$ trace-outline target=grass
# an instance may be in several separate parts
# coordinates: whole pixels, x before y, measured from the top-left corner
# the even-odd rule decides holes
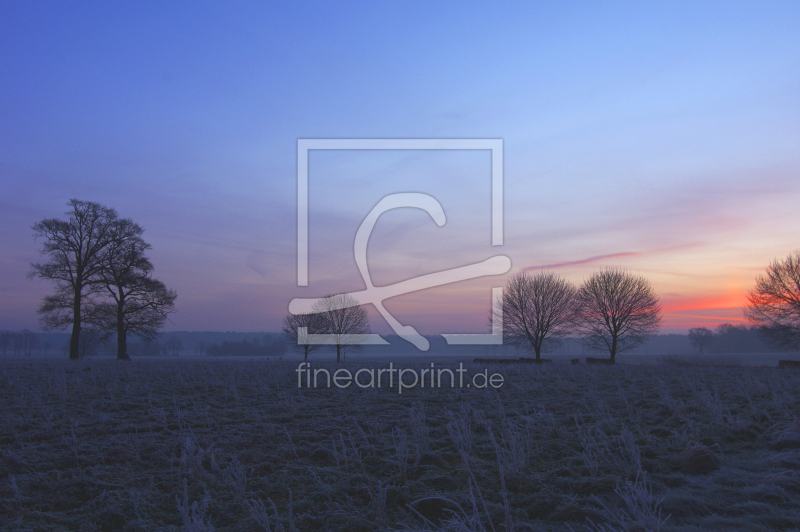
[[[569,364],[496,366],[507,384],[498,390],[416,388],[402,393],[370,389],[298,389],[294,363],[254,361],[152,360],[125,364],[110,360],[82,361],[9,361],[0,366],[0,394],[3,406],[0,433],[0,527],[4,530],[173,531],[297,531],[332,530],[480,531],[789,530],[800,528],[800,372],[757,367],[707,367],[692,365],[573,366]]]

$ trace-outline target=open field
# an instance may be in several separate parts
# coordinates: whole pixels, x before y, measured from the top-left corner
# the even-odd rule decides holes
[[[666,365],[573,366],[568,364],[489,366],[506,377],[501,389],[412,389],[401,394],[388,389],[297,389],[296,362],[181,360],[140,360],[129,363],[98,359],[76,362],[27,359],[0,364],[1,429],[0,527],[4,530],[175,531],[230,530],[461,530],[512,531],[541,530],[799,530],[800,514],[800,371],[760,367],[681,367]],[[410,360],[396,366],[422,367]],[[344,364],[355,371],[360,361]],[[378,369],[384,362],[364,364]],[[484,368],[470,365],[471,374]]]

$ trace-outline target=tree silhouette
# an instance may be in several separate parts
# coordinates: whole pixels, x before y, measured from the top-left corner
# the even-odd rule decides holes
[[[127,334],[133,334],[145,341],[153,341],[170,313],[174,312],[174,304],[178,294],[172,290],[168,290],[164,283],[152,277],[154,268],[144,252],[152,247],[141,238],[143,230],[136,224],[129,220],[121,220],[114,226],[114,232],[121,237],[113,238],[101,262],[98,284],[104,288],[109,300],[93,304],[88,321],[98,329],[105,332],[105,338],[115,333],[117,337],[117,358],[121,360],[129,360],[127,349]]]
[[[319,314],[322,320],[321,333],[330,335],[337,354],[337,362],[341,361],[343,354],[345,359],[347,350],[355,351],[361,349],[363,345],[360,340],[359,335],[369,334],[370,328],[366,310],[361,306],[355,298],[347,294],[333,294],[319,300],[312,309],[312,314]]]
[[[164,345],[165,349],[174,356],[178,356],[179,352],[183,349],[183,344],[181,340],[174,336],[170,336],[166,341]]]
[[[766,273],[756,278],[756,286],[747,296],[748,303],[744,310],[745,316],[758,327],[769,344],[776,348],[784,350],[796,349],[800,344],[800,250],[796,250],[783,261],[775,260],[768,267]]]
[[[72,329],[69,347],[69,359],[80,359],[80,334],[84,320],[84,298],[97,289],[99,272],[104,254],[114,238],[123,238],[127,236],[113,230],[119,219],[116,211],[96,203],[72,199],[67,203],[70,208],[66,213],[69,219],[65,221],[53,218],[40,221],[32,226],[35,239],[45,238],[40,254],[48,256],[49,262],[42,264],[32,264],[29,278],[38,277],[56,282],[56,294],[45,297],[39,311],[44,330],[62,329],[71,325]]]
[[[540,360],[542,350],[545,340],[566,337],[574,323],[575,318],[574,307],[574,300],[577,290],[572,284],[552,272],[541,271],[534,274],[522,272],[510,278],[504,287],[502,301],[503,338],[510,344],[523,349],[534,351],[536,360]],[[492,320],[500,320],[501,316],[492,316]]]
[[[3,357],[7,356],[6,355],[6,348],[10,345],[11,341],[11,331],[0,331],[0,347],[2,347],[3,353]]]
[[[147,340],[152,339],[168,314],[173,311],[176,294],[152,277],[152,266],[143,252],[151,247],[142,240],[143,229],[131,220],[119,218],[115,210],[96,203],[72,199],[67,203],[71,208],[67,213],[69,220],[45,219],[32,226],[36,238],[45,238],[41,253],[50,259],[46,264],[32,264],[29,277],[38,277],[54,281],[56,285],[54,293],[45,297],[38,311],[45,330],[61,329],[72,325],[72,332],[69,345],[69,359],[81,358],[86,348],[82,348],[80,336],[85,324],[105,338],[116,331],[118,338],[118,358],[126,359],[126,333],[133,333]]]
[[[690,345],[699,349],[701,354],[703,354],[705,349],[711,346],[714,339],[714,334],[710,329],[703,327],[699,328],[691,328],[688,333],[688,338]]]
[[[616,354],[644,343],[648,335],[656,333],[661,323],[659,299],[649,282],[643,277],[633,275],[620,268],[610,267],[595,273],[583,283],[576,297],[577,323],[584,340],[593,349],[608,349],[611,363],[615,361]]]
[[[308,313],[310,314],[290,314],[284,317],[282,325],[282,332],[294,349],[302,351],[304,355],[304,361],[307,361],[308,355],[323,346],[319,344],[313,344],[309,342],[309,334],[320,334],[324,326],[324,320],[320,314]],[[305,332],[300,331],[301,328],[305,328]]]

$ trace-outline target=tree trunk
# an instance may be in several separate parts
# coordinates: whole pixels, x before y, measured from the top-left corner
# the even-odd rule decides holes
[[[612,363],[615,363],[615,357],[617,349],[617,336],[613,336],[612,341],[612,345],[610,351],[610,359]]]
[[[535,360],[540,360],[541,350],[541,344],[534,344],[535,356]]]
[[[337,357],[336,361],[339,362],[341,361],[340,347],[341,346],[337,344],[336,348],[337,352]]]
[[[79,336],[81,328],[81,297],[80,290],[76,289],[73,301],[73,320],[72,331],[70,341],[69,360],[77,360],[80,358],[79,349]]]
[[[125,331],[121,316],[118,316],[117,323],[117,342],[118,346],[117,359],[120,360],[129,360],[127,353],[127,344],[126,331]]]
[[[124,325],[124,310],[125,300],[121,293],[117,306],[117,321],[116,325],[118,350],[117,356],[117,360],[130,360],[130,358],[127,354],[127,332]]]

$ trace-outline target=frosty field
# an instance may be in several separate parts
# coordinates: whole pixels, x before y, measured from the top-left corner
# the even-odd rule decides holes
[[[412,389],[401,394],[383,389],[298,389],[295,362],[179,360],[137,360],[131,363],[97,359],[76,362],[21,359],[0,363],[0,394],[3,406],[0,433],[0,527],[4,530],[175,531],[454,530],[471,531],[582,530],[798,530],[800,517],[800,371],[761,367],[680,367],[672,365],[619,365],[608,367],[562,364],[485,366],[505,376],[502,389]],[[319,366],[360,368],[358,361]],[[485,367],[467,364],[472,374]],[[408,368],[422,363],[395,362]]]

